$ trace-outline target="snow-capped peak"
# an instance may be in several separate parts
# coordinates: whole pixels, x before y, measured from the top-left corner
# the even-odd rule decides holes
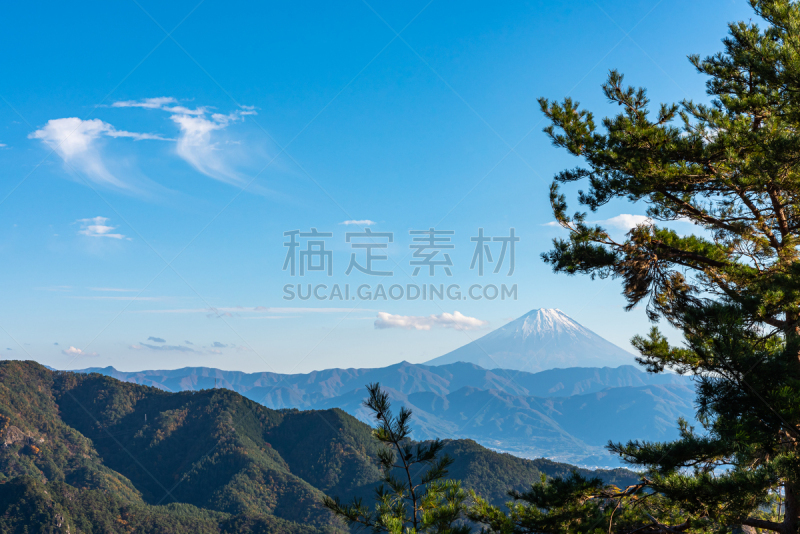
[[[531,371],[578,366],[593,367],[631,364],[633,356],[575,321],[559,309],[534,309],[519,318],[488,334],[449,353],[429,361],[430,365],[440,365],[460,361],[472,363],[488,369],[498,368]]]
[[[586,335],[587,330],[564,313],[558,309],[535,309],[506,325],[497,332],[503,331],[506,336],[525,339],[531,336],[540,337],[544,335]]]

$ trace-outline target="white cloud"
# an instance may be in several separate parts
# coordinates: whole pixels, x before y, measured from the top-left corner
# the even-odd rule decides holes
[[[106,223],[109,219],[105,217],[98,216],[98,217],[84,219],[80,219],[75,222],[80,223],[81,227],[77,234],[93,237],[105,237],[115,239],[129,239],[125,235],[118,233],[112,233],[117,227],[108,226]]]
[[[73,296],[68,298],[79,300],[112,301],[159,301],[164,300],[165,297],[147,297],[125,296]]]
[[[230,123],[243,119],[244,115],[256,113],[253,111],[239,111],[226,115],[215,113],[208,118],[203,114],[174,113],[170,118],[178,125],[180,132],[176,147],[177,154],[198,171],[210,177],[228,183],[241,184],[245,181],[233,168],[216,141],[214,132],[225,129]]]
[[[87,177],[96,182],[121,188],[130,188],[110,172],[98,147],[98,141],[101,137],[124,138],[131,138],[135,140],[165,140],[162,136],[153,134],[130,132],[116,129],[110,124],[106,123],[99,119],[82,120],[76,117],[49,120],[44,127],[31,133],[28,137],[32,139],[39,139],[58,154],[68,166],[84,173]]]
[[[62,354],[69,356],[95,356],[99,355],[96,352],[88,353],[80,349],[73,346],[68,346],[70,348],[62,350]]]
[[[90,291],[107,292],[136,292],[140,290],[134,289],[117,288],[103,287],[90,287],[88,288]]]
[[[395,315],[384,312],[379,312],[374,324],[375,329],[397,328],[419,330],[430,330],[433,328],[451,328],[459,330],[468,330],[477,329],[489,323],[476,318],[466,316],[457,311],[452,314],[448,313],[443,313],[439,315],[421,316],[409,316]]]
[[[377,224],[377,223],[371,220],[347,220],[340,223],[340,224],[344,225],[348,225],[367,226]]]
[[[597,221],[599,224],[609,226],[621,230],[627,231],[639,225],[644,224],[650,225],[653,223],[652,219],[643,215],[621,214],[605,220]]]
[[[152,351],[170,351],[188,353],[197,353],[197,351],[189,347],[182,345],[155,345],[144,343],[131,345],[129,348],[135,350],[143,350],[148,349]]]
[[[235,169],[234,159],[223,150],[225,142],[220,133],[233,123],[243,120],[245,116],[258,114],[253,106],[243,106],[229,114],[215,113],[207,107],[200,106],[192,108],[180,104],[176,97],[159,97],[113,102],[110,107],[151,109],[167,112],[180,131],[177,139],[168,139],[157,134],[141,133],[118,130],[110,124],[98,119],[84,120],[74,117],[49,120],[45,126],[29,135],[30,139],[39,139],[58,154],[68,166],[84,174],[95,182],[127,189],[132,188],[112,172],[103,156],[99,140],[104,137],[119,138],[130,138],[137,141],[148,139],[176,141],[176,154],[201,173],[224,182],[243,185],[246,181]]]
[[[194,110],[178,104],[178,100],[173,97],[155,97],[153,98],[146,98],[139,100],[118,101],[113,103],[110,107],[127,108],[133,108],[156,109],[176,113],[190,115],[202,115],[207,112],[207,108],[203,107],[199,107]]]
[[[38,290],[56,292],[67,292],[72,291],[72,286],[63,285],[61,286],[38,287],[33,289]]]
[[[197,351],[191,348],[187,347],[183,345],[150,345],[146,343],[140,343],[137,345],[132,345],[127,348],[134,350],[151,350],[155,351],[176,352],[192,352],[196,353]]]
[[[142,310],[138,313],[195,313],[228,314],[229,317],[234,313],[238,314],[251,313],[259,314],[266,313],[286,314],[301,313],[349,313],[353,311],[351,308],[313,308],[271,307],[258,306],[253,308],[233,307],[203,308]],[[367,309],[363,309],[360,311],[374,311]]]
[[[221,150],[217,132],[225,129],[231,123],[242,120],[244,116],[257,114],[253,106],[243,106],[238,110],[229,114],[211,113],[208,108],[202,106],[192,109],[179,104],[177,99],[170,97],[157,97],[138,100],[114,102],[111,107],[135,107],[149,109],[157,109],[171,113],[170,119],[178,126],[180,133],[177,140],[176,153],[198,171],[212,178],[228,183],[242,185],[244,180]]]
[[[153,98],[147,98],[137,101],[133,100],[113,102],[112,107],[119,107],[123,108],[128,107],[133,107],[151,109],[160,109],[169,104],[176,104],[177,100],[172,97],[157,97]]]

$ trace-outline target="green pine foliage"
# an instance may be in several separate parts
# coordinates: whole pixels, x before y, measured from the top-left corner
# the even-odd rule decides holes
[[[403,407],[396,416],[392,413],[388,395],[376,382],[367,387],[369,396],[363,405],[372,410],[376,423],[371,435],[383,446],[377,450],[382,473],[382,484],[376,488],[374,510],[363,504],[363,500],[357,497],[349,504],[343,504],[338,497],[324,497],[324,505],[353,526],[394,534],[469,534],[470,528],[462,522],[466,511],[467,492],[462,489],[459,481],[447,479],[448,469],[455,461],[443,452],[444,444],[437,440],[427,443],[412,443],[410,421],[413,412]]]
[[[669,369],[696,376],[699,429],[680,421],[680,439],[669,443],[610,443],[608,448],[645,473],[638,483],[620,488],[577,475],[536,485],[530,491],[516,494],[509,513],[480,500],[471,517],[485,523],[490,532],[721,532],[762,530],[789,534],[800,532],[800,208],[800,4],[787,0],[750,0],[759,21],[732,23],[722,52],[706,58],[689,57],[697,71],[706,76],[710,105],[689,102],[651,106],[645,90],[624,86],[622,75],[612,71],[602,91],[622,111],[600,121],[572,100],[539,102],[551,124],[545,130],[556,146],[582,158],[586,165],[557,174],[550,195],[556,221],[570,233],[542,257],[558,272],[620,278],[629,307],[644,304],[651,320],[665,319],[684,333],[684,344],[675,347],[654,327],[649,335],[633,338],[641,363],[654,373]],[[598,225],[589,225],[586,212],[570,215],[558,185],[582,181],[589,187],[579,193],[578,201],[593,211],[617,199],[645,203],[652,222],[640,224],[619,240]],[[669,227],[669,221],[692,221],[695,235],[682,235]]]

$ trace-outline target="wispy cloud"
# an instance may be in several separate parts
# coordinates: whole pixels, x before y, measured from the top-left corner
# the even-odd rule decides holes
[[[169,113],[169,118],[178,128],[179,133],[176,139],[171,139],[158,134],[134,132],[119,129],[100,119],[83,120],[77,117],[68,117],[49,120],[43,127],[29,134],[28,138],[40,140],[58,154],[71,170],[75,170],[97,183],[134,191],[134,187],[109,168],[110,159],[104,153],[101,142],[102,138],[128,138],[135,141],[148,140],[176,141],[176,154],[198,171],[214,179],[239,185],[244,182],[244,177],[236,171],[235,158],[224,151],[225,140],[219,133],[233,123],[242,121],[245,116],[257,114],[253,106],[242,106],[229,114],[217,113],[207,107],[200,106],[193,108],[183,105],[174,97],[157,97],[114,102],[110,107],[119,108],[136,108],[157,110]]]
[[[57,153],[68,165],[78,171],[83,173],[94,182],[130,190],[130,186],[114,175],[108,168],[105,160],[98,146],[98,140],[103,137],[120,138],[130,138],[137,141],[142,140],[167,140],[157,134],[130,132],[116,129],[110,124],[98,119],[83,120],[76,117],[49,120],[44,127],[31,133],[28,137],[32,139],[38,139]]]
[[[371,220],[366,219],[364,220],[347,220],[340,223],[340,224],[345,225],[368,226],[377,224],[376,222]]]
[[[180,132],[176,147],[177,154],[198,171],[210,177],[227,183],[242,184],[244,179],[233,167],[221,150],[219,144],[214,136],[214,132],[225,129],[230,123],[243,119],[244,115],[256,112],[239,111],[226,115],[215,113],[207,117],[203,114],[174,113],[170,118],[178,125]]]
[[[90,287],[88,288],[90,291],[103,292],[136,292],[140,290],[134,289],[121,288],[99,287]]]
[[[144,350],[146,349],[154,351],[164,351],[187,352],[196,353],[197,351],[189,347],[182,345],[155,345],[144,343],[140,343],[138,344],[132,345],[128,348],[135,350]]]
[[[61,351],[64,355],[71,356],[96,356],[99,355],[95,352],[88,353],[80,349],[73,346],[68,346],[70,347]]]
[[[244,106],[228,114],[216,113],[205,107],[190,108],[179,104],[178,100],[172,97],[154,97],[136,101],[132,100],[115,102],[111,107],[131,107],[162,110],[171,114],[170,118],[179,128],[179,134],[176,145],[176,153],[200,173],[220,181],[240,185],[244,182],[244,178],[236,171],[234,166],[221,147],[221,141],[218,136],[219,132],[225,129],[232,123],[243,120],[245,116],[258,114],[252,106]]]
[[[172,97],[157,97],[153,98],[147,98],[140,100],[115,101],[111,106],[120,108],[131,107],[151,109],[162,109],[166,106],[173,104],[177,104],[177,100]]]
[[[443,313],[438,315],[422,316],[409,316],[395,315],[384,312],[379,312],[374,324],[375,329],[380,329],[397,328],[415,330],[430,330],[433,328],[450,328],[458,330],[470,330],[477,329],[489,323],[476,318],[466,316],[457,311],[452,314],[448,313]]]
[[[164,300],[165,297],[158,297],[124,296],[71,296],[67,298],[79,300],[113,301],[159,301]]]
[[[168,309],[138,310],[137,313],[173,313],[177,314],[184,313],[226,314],[232,315],[235,314],[241,315],[248,314],[308,314],[347,313],[351,312],[352,308],[302,308],[280,307],[270,307],[258,306],[256,307],[230,307],[208,308]],[[360,311],[375,311],[368,309],[363,309]]]
[[[92,237],[103,237],[115,239],[131,239],[120,233],[113,233],[112,231],[118,227],[106,225],[110,218],[98,216],[99,217],[80,219],[76,221],[81,227],[77,234]]]
[[[61,286],[38,287],[34,288],[35,290],[55,292],[67,292],[72,291],[72,287],[70,286],[63,285]]]
[[[191,115],[201,115],[207,112],[207,107],[200,107],[193,109],[178,104],[178,100],[173,97],[155,97],[153,98],[146,98],[139,100],[118,101],[113,103],[110,107],[125,108],[133,108],[156,109],[176,113]]]
[[[151,341],[158,343],[165,343],[166,341],[165,339],[157,337],[151,336],[146,340]]]
[[[229,346],[227,345],[217,341],[215,341],[212,345],[212,347],[217,348],[225,348]]]

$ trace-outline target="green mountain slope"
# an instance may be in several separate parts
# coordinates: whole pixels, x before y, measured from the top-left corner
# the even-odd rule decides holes
[[[0,516],[0,532],[127,532],[281,532],[316,533],[346,530],[319,504],[323,494],[369,496],[380,476],[375,458],[377,449],[367,426],[340,410],[271,410],[230,390],[220,389],[172,393],[95,374],[52,372],[34,362],[0,362]],[[542,473],[553,475],[566,473],[570,466],[544,461],[531,461],[492,452],[468,440],[447,441],[448,452],[457,460],[450,473],[494,502],[504,502],[507,489],[522,489]],[[632,473],[620,470],[599,473],[606,479],[621,485],[633,481]],[[29,523],[42,528],[24,530]]]
[[[470,438],[485,446],[528,458],[545,457],[586,466],[619,466],[619,460],[604,449],[609,439],[673,440],[678,437],[676,420],[681,417],[692,423],[695,417],[694,384],[690,377],[671,374],[650,374],[630,365],[613,368],[568,368],[529,373],[499,369],[489,370],[464,362],[433,366],[403,362],[388,367],[373,369],[331,369],[303,374],[247,373],[200,367],[169,370],[122,372],[110,367],[84,370],[173,392],[211,388],[217,384],[271,408],[327,409],[340,408],[366,422],[372,416],[362,405],[368,383],[379,382],[397,407],[404,406],[414,411],[412,427],[416,439],[451,438]]]

